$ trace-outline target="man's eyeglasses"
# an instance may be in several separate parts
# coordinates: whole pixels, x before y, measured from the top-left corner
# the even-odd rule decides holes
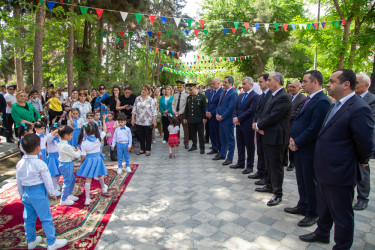
[[[15,89],[11,88],[8,88],[8,90],[12,90],[11,91]]]
[[[100,88],[98,89],[100,90],[104,90],[106,89],[102,87]]]

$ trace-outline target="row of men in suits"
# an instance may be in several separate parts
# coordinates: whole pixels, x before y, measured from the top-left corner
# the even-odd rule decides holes
[[[249,128],[241,128],[242,124],[248,127],[249,123],[243,120],[242,115],[249,117],[252,128],[256,133],[258,159],[257,172],[248,178],[262,178],[264,186],[255,190],[274,194],[267,206],[275,206],[281,202],[283,193],[282,188],[284,171],[283,166],[284,153],[287,146],[294,154],[294,161],[299,195],[300,199],[295,207],[286,208],[284,212],[304,215],[298,226],[310,226],[318,222],[318,228],[312,233],[299,236],[302,241],[329,243],[330,230],[335,222],[335,249],[350,249],[353,242],[354,226],[353,200],[354,196],[354,186],[357,185],[358,195],[358,202],[355,206],[360,208],[362,200],[367,206],[369,187],[369,159],[372,155],[374,146],[374,112],[375,98],[368,92],[369,82],[364,76],[356,78],[354,71],[344,69],[333,72],[327,85],[328,94],[336,100],[333,106],[323,91],[323,75],[318,71],[314,70],[306,72],[303,79],[302,87],[308,95],[297,110],[293,109],[294,103],[283,88],[283,76],[277,72],[261,75],[258,80],[263,93],[260,97],[255,95],[248,89],[238,97],[231,88],[232,78],[226,77],[223,86],[224,92],[219,96],[216,109],[216,120],[219,124],[219,136],[221,147],[212,148],[220,151],[214,159],[227,159],[222,165],[229,165],[233,159],[234,143],[233,129],[236,125],[237,145],[239,153],[247,149],[248,155],[246,168],[252,168],[253,157],[252,132]],[[241,159],[239,154],[238,162],[231,167],[236,168],[244,165],[244,152]],[[248,78],[243,80],[243,87],[253,80]],[[214,105],[214,94],[209,101],[207,106]],[[290,129],[291,116],[294,110],[295,117]],[[232,112],[232,123],[228,117],[227,112]],[[364,80],[366,88],[360,85]]]

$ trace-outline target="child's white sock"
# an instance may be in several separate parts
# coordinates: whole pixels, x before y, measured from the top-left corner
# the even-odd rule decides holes
[[[90,193],[91,183],[85,183],[85,191],[86,199],[90,199]]]
[[[103,188],[104,187],[105,187],[104,177],[102,176],[103,177],[99,178],[99,180],[102,190]]]
[[[53,186],[55,191],[58,191],[59,189],[58,182],[60,177],[52,177]]]

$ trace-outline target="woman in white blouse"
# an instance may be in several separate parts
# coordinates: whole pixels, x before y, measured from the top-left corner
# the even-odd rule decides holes
[[[87,113],[91,112],[91,104],[87,101],[87,95],[84,90],[81,90],[79,93],[78,101],[73,104],[72,108],[76,108],[78,109],[80,114],[79,117],[83,119],[85,123],[87,122],[86,117]]]
[[[156,119],[157,113],[155,107],[155,102],[153,98],[149,96],[151,89],[149,85],[145,84],[142,88],[141,95],[136,98],[133,108],[132,113],[132,126],[136,125],[139,137],[141,150],[136,154],[138,155],[146,153],[146,157],[150,155],[151,148],[152,134],[152,130],[156,125]]]

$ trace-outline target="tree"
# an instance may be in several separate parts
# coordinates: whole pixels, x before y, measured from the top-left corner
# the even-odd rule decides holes
[[[40,94],[42,89],[43,83],[43,74],[42,69],[43,57],[42,52],[43,54],[43,41],[44,35],[45,13],[45,1],[40,5],[39,5],[36,16],[36,22],[35,20],[36,26],[35,34],[34,51],[34,56],[33,60],[34,64],[34,87]]]

